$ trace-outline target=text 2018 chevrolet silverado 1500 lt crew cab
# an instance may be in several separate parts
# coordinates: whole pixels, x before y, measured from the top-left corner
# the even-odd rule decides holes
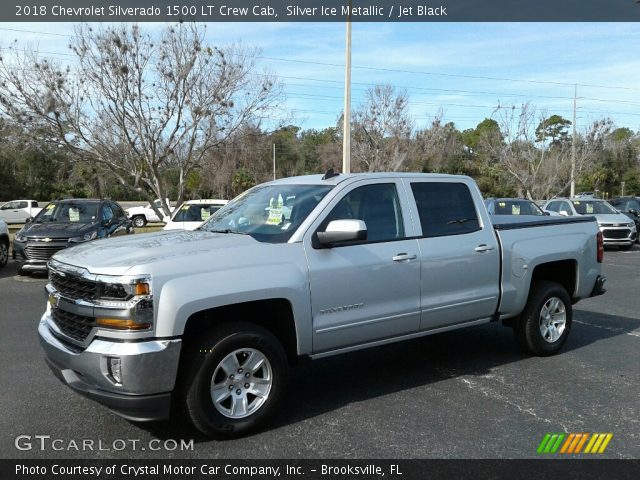
[[[572,327],[572,303],[604,292],[601,272],[602,238],[593,217],[489,217],[476,184],[466,176],[379,173],[370,174],[310,176],[284,179],[256,186],[221,208],[198,231],[171,231],[91,242],[57,253],[50,262],[47,309],[39,324],[40,341],[51,369],[65,384],[133,421],[167,419],[171,410],[183,413],[201,431],[212,436],[236,436],[255,429],[269,417],[283,398],[289,365],[306,358],[316,358],[494,321],[512,326],[521,345],[535,356],[558,353]]]

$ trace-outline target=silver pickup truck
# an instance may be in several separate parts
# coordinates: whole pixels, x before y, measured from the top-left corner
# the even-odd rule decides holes
[[[604,293],[601,269],[603,246],[597,223],[592,217],[489,217],[475,182],[464,176],[380,173],[347,175],[327,174],[284,179],[256,186],[230,202],[196,231],[171,231],[96,241],[61,251],[50,261],[47,308],[39,324],[40,341],[51,369],[68,386],[133,421],[157,420],[182,413],[203,433],[218,437],[239,436],[257,428],[274,412],[285,393],[289,366],[302,361],[495,321],[511,327],[524,350],[537,356],[558,353],[568,336],[572,325],[572,305],[581,299]]]

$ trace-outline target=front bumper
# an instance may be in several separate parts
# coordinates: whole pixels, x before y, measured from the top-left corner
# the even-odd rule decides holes
[[[181,346],[181,339],[160,339],[145,341],[110,341],[96,337],[87,348],[81,351],[77,351],[60,340],[49,326],[50,317],[48,312],[43,315],[38,328],[41,345],[45,353],[47,363],[57,377],[64,383],[75,391],[104,405],[119,415],[132,421],[151,421],[169,418],[171,395],[176,379]],[[115,383],[109,373],[107,364],[110,357],[120,358],[122,379],[121,384]]]
[[[58,240],[50,242],[37,242],[30,240],[27,242],[13,242],[12,258],[17,262],[21,264],[20,268],[24,271],[43,272],[47,272],[47,263],[52,256],[59,251],[68,247],[69,245],[66,239],[64,241]]]

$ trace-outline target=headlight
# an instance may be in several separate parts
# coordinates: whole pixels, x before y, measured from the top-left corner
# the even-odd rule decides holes
[[[101,308],[101,313],[95,317],[97,325],[104,328],[120,330],[145,330],[151,328],[153,321],[153,304],[150,280],[148,277],[120,277],[98,276],[98,303],[95,308]],[[106,313],[113,310],[113,314]]]
[[[635,229],[635,222],[630,222],[626,225],[629,227],[633,229]]]
[[[15,237],[15,241],[22,243],[27,241],[27,238],[23,235],[17,234]]]
[[[97,231],[93,231],[93,232],[85,234],[85,235],[77,237],[73,237],[68,240],[68,242],[73,243],[80,243],[92,240],[96,238],[97,236]]]

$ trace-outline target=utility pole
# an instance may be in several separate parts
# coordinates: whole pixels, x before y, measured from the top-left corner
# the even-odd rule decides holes
[[[351,13],[352,1],[349,0],[346,28],[346,48],[345,71],[344,111],[343,118],[343,160],[342,173],[350,173],[350,153],[351,127],[350,123],[351,117]]]
[[[276,162],[275,143],[273,143],[273,180],[276,180]]]
[[[573,129],[572,138],[571,165],[571,175],[570,194],[571,198],[575,196],[575,180],[576,158],[576,121],[577,99],[577,84],[575,84],[574,89],[573,114],[573,120],[572,125]]]

